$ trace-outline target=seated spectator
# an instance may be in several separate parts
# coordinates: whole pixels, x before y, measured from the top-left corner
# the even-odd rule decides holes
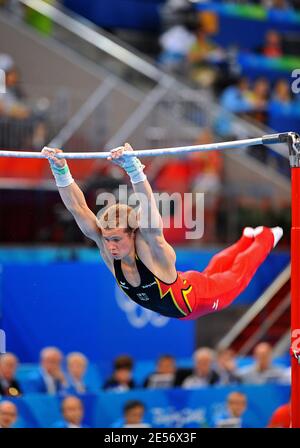
[[[149,424],[144,422],[145,406],[141,401],[135,400],[130,400],[125,404],[123,412],[123,417],[112,425],[112,427],[117,428],[148,428],[152,426]]]
[[[257,345],[254,350],[254,354],[255,364],[241,369],[239,373],[241,377],[243,383],[252,384],[280,383],[284,374],[284,368],[275,366],[272,363],[272,348],[270,344],[265,342],[262,342]]]
[[[252,105],[248,97],[250,91],[248,78],[243,77],[238,79],[235,85],[231,85],[225,88],[220,98],[220,104],[226,109],[233,113],[243,114],[249,112],[253,109]]]
[[[15,376],[18,365],[18,360],[16,356],[12,353],[6,353],[0,356],[0,395],[5,396],[13,396],[13,397],[21,395],[22,391],[18,381],[16,380]]]
[[[287,0],[263,0],[267,8],[272,11],[276,11],[280,12],[282,11],[287,12],[292,11],[293,7],[292,9],[291,3]]]
[[[282,41],[281,36],[277,31],[273,30],[268,30],[270,31],[267,31],[263,45],[255,50],[260,54],[268,58],[278,58],[283,56]]]
[[[270,428],[290,428],[291,426],[291,408],[290,403],[286,403],[275,410],[271,417],[267,427]]]
[[[18,417],[18,413],[17,408],[15,404],[9,401],[3,401],[1,402],[0,403],[0,429],[8,428],[12,428],[14,425]]]
[[[82,394],[87,392],[87,387],[84,381],[84,376],[86,372],[88,361],[86,357],[82,353],[78,352],[74,352],[67,355],[66,359],[67,363],[67,373],[68,371],[67,380],[67,393],[71,394],[75,393]]]
[[[197,350],[194,354],[194,369],[193,374],[189,376],[183,381],[182,386],[183,388],[190,389],[205,387],[209,385],[213,385],[219,382],[220,378],[217,372],[213,368],[214,356],[214,352],[210,349],[205,347]]]
[[[239,428],[246,427],[245,423],[243,420],[243,415],[247,408],[247,399],[246,395],[240,392],[233,392],[228,395],[227,400],[227,409],[221,414],[215,418],[214,426],[217,428]]]
[[[209,87],[213,85],[217,79],[218,73],[218,64],[224,63],[226,56],[224,50],[209,39],[207,34],[202,26],[198,26],[195,43],[192,45],[188,54],[188,58],[191,68],[191,79],[203,87]]]
[[[33,106],[29,104],[23,91],[20,86],[20,75],[14,61],[10,55],[6,54],[0,54],[0,67],[5,73],[5,92],[0,93],[0,123],[1,127],[0,138],[0,146],[7,148],[18,148],[29,144],[34,147],[40,148],[44,145],[47,137],[46,120],[45,112],[48,107],[48,101],[46,98],[39,101]]]
[[[185,67],[186,59],[189,50],[195,41],[195,37],[185,26],[181,25],[175,25],[163,33],[160,37],[159,42],[162,49],[161,53],[159,57],[159,61],[163,68],[171,72],[183,72]]]
[[[84,418],[84,411],[83,407],[82,402],[78,397],[74,396],[68,396],[62,401],[61,406],[61,410],[63,419],[55,424],[53,427],[58,428],[88,428],[88,426],[82,423]]]
[[[153,373],[145,380],[144,387],[151,389],[161,389],[172,388],[174,385],[176,370],[176,363],[174,357],[169,355],[162,355],[158,360],[157,364],[157,368],[155,373]]]
[[[220,349],[217,354],[217,358],[216,369],[220,377],[220,384],[233,384],[240,383],[241,379],[237,373],[237,370],[235,360],[235,355],[233,349]]]
[[[275,115],[292,114],[294,113],[296,108],[292,97],[290,87],[288,81],[281,79],[276,82],[271,100],[270,101],[268,110],[271,115]]]
[[[33,375],[31,378],[31,388],[33,392],[53,394],[60,393],[66,388],[67,384],[66,379],[61,367],[63,356],[61,352],[58,348],[54,347],[46,347],[41,351],[40,356],[40,367],[38,373]]]
[[[248,98],[252,106],[251,117],[260,122],[265,124],[267,121],[267,114],[269,97],[270,85],[269,81],[265,78],[258,78],[254,83],[251,93],[249,93]]]
[[[30,117],[30,111],[24,102],[24,95],[19,85],[19,75],[17,70],[13,59],[10,55],[1,53],[0,56],[0,67],[5,73],[5,92],[1,93],[0,91],[0,115],[13,118],[20,119],[24,119]]]
[[[107,380],[103,386],[104,390],[111,390],[121,392],[127,391],[134,388],[135,386],[133,379],[132,380],[133,361],[131,357],[126,355],[122,355],[115,359],[114,364],[114,371],[112,376]]]

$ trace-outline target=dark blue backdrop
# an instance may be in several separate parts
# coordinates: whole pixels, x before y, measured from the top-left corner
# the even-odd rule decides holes
[[[128,28],[146,30],[151,30],[156,29],[160,26],[159,5],[166,0],[111,0],[107,1],[101,0],[64,0],[63,2],[66,7],[85,17],[91,21],[102,27],[123,28]]]

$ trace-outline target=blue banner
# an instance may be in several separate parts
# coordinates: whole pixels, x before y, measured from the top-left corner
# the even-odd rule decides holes
[[[165,0],[110,0],[109,2],[105,1],[85,0],[64,0],[63,2],[66,7],[83,16],[102,27],[123,28],[147,30],[156,29],[160,26],[159,5]]]
[[[13,262],[13,257],[10,253],[9,263],[3,263],[0,284],[1,312],[2,316],[1,327],[6,333],[7,350],[16,353],[22,362],[38,362],[39,350],[48,345],[57,345],[65,353],[76,350],[84,352],[91,361],[110,363],[114,357],[122,353],[129,353],[137,360],[155,359],[160,353],[169,352],[178,358],[189,357],[194,350],[195,322],[165,318],[140,307],[123,295],[117,287],[113,277],[101,260],[97,251],[72,251],[72,255],[77,261],[54,261],[60,258],[64,260],[70,259],[71,252],[63,251],[30,251],[21,258],[20,251],[14,254],[18,262]],[[288,253],[274,252],[265,261],[246,290],[233,304],[251,303],[256,300],[289,261]],[[177,268],[183,271],[191,269],[203,270],[216,251],[204,251],[178,250],[177,255]],[[5,251],[1,251],[0,260],[6,260]]]
[[[213,427],[220,416],[226,412],[226,399],[229,393],[234,390],[238,390],[247,396],[247,409],[242,418],[242,426],[250,428],[265,427],[275,409],[289,400],[289,394],[290,390],[288,386],[263,385],[265,386],[242,386],[238,388],[222,387],[213,387],[190,391],[175,389],[164,391],[139,390],[126,393],[102,393],[95,395],[88,395],[83,397],[83,401],[85,413],[84,424],[93,427],[120,427],[123,419],[123,407],[128,400],[140,400],[145,406],[146,410],[144,422],[152,427],[163,428],[197,428]],[[17,426],[34,427],[51,427],[61,420],[60,407],[60,399],[56,397],[37,395],[29,395],[15,400],[20,416]]]
[[[112,359],[122,353],[128,353],[136,359],[155,359],[159,353],[170,352],[177,357],[187,357],[194,351],[194,321],[186,322],[165,318],[141,308],[120,293],[116,288],[114,278],[102,262],[96,263],[66,262],[66,263],[7,265],[3,266],[2,287],[2,327],[6,333],[7,350],[16,353],[23,362],[37,362],[40,350],[45,346],[54,345],[58,347],[65,353],[72,351],[82,351],[91,361],[111,363]]]
[[[231,3],[200,2],[195,4],[196,10],[200,12],[210,12],[216,14],[218,27],[216,34],[212,37],[222,46],[226,46],[235,45],[239,48],[246,49],[254,49],[259,46],[264,40],[267,31],[271,30],[275,30],[282,34],[288,32],[298,33],[300,22],[300,14],[290,9],[285,11],[275,9],[271,10],[259,5],[244,5]]]

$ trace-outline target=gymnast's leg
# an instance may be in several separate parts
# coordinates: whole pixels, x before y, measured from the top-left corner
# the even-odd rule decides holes
[[[202,273],[208,274],[227,271],[232,265],[235,259],[239,254],[247,249],[254,241],[254,228],[246,227],[243,231],[242,237],[234,244],[218,253],[211,259],[208,265]]]
[[[192,313],[187,318],[193,319],[225,308],[231,304],[248,285],[259,267],[263,262],[282,236],[282,229],[277,227],[273,229],[265,227],[261,227],[254,230],[254,236],[247,248],[236,254],[236,248],[243,248],[246,243],[242,236],[237,245],[229,248],[230,260],[230,265],[227,270],[213,272],[212,268],[214,264],[218,268],[220,267],[217,262],[212,263],[207,271],[201,272],[190,271],[184,274],[194,287],[195,297],[195,301]],[[228,261],[224,255],[224,266]],[[222,252],[219,260],[223,259]],[[231,256],[235,254],[235,258]]]

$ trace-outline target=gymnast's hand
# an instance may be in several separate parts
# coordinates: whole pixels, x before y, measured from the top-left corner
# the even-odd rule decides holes
[[[110,151],[110,155],[107,159],[124,168],[125,168],[126,160],[126,156],[122,155],[124,154],[124,151],[129,152],[133,151],[133,149],[130,144],[126,143],[124,144],[126,145],[118,147]]]
[[[56,167],[59,168],[63,168],[66,164],[66,160],[64,159],[60,159],[55,156],[55,154],[64,152],[61,150],[56,148],[52,148],[44,147],[42,151],[42,152],[49,161],[51,165]]]

